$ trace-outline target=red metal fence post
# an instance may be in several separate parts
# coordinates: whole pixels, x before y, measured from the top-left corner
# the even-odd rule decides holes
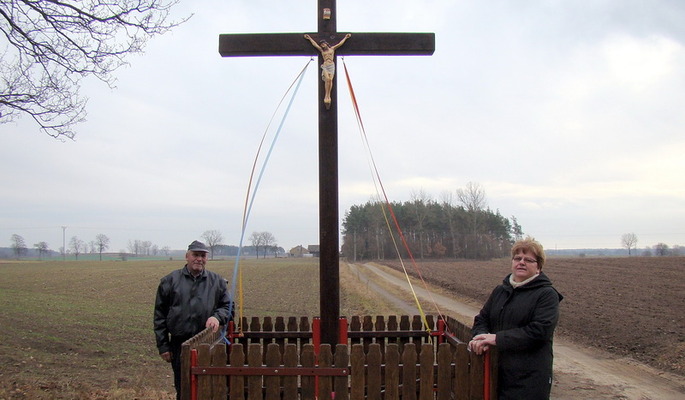
[[[339,335],[338,333],[339,340],[339,344],[347,344],[348,338],[348,328],[347,319],[343,317],[342,317],[340,318],[339,319]]]
[[[314,353],[318,356],[320,350],[321,338],[321,321],[319,317],[314,317],[312,323],[312,339],[314,347]]]
[[[314,347],[315,364],[318,366],[319,360],[318,362],[318,357],[320,352],[321,336],[321,322],[320,317],[314,317],[312,323],[312,339]],[[319,387],[319,377],[315,375],[315,393],[318,399]]]
[[[190,387],[191,395],[191,400],[197,400],[197,376],[191,372],[190,380],[191,380],[191,389]],[[191,352],[191,357],[190,361],[191,371],[193,367],[197,366],[197,349],[192,349]]]
[[[437,320],[438,324],[437,326],[438,334],[438,344],[440,344],[444,342],[445,328],[446,324],[444,320],[441,318]]]
[[[490,378],[491,380],[490,371],[490,351],[486,351],[484,358],[484,380],[483,395],[485,400],[490,400]]]

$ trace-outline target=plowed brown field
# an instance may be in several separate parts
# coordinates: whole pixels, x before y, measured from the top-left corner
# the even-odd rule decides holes
[[[681,375],[685,375],[685,257],[549,258],[543,269],[564,297],[560,307],[561,316],[557,332],[580,344],[600,348],[615,354],[629,356],[654,367]],[[510,264],[508,260],[486,261],[417,261],[418,270],[426,281],[483,303],[491,291],[509,272]],[[384,264],[400,270],[399,263],[383,261]]]

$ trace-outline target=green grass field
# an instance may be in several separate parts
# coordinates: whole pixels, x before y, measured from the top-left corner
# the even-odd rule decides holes
[[[181,260],[167,261],[52,261],[0,262],[0,339],[0,356],[3,361],[0,371],[0,399],[171,399],[173,392],[171,368],[158,357],[152,329],[153,304],[159,279],[174,269],[180,268],[185,264]],[[317,316],[319,307],[319,288],[318,259],[309,258],[249,259],[241,262],[242,299],[236,299],[245,316]],[[373,294],[346,282],[351,279],[341,267],[341,315],[357,315],[390,313]],[[235,260],[209,261],[208,269],[218,272],[228,279],[230,289]]]

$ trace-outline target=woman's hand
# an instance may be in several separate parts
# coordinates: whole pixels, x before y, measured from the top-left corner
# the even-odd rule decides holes
[[[467,348],[471,351],[478,355],[481,355],[488,350],[489,346],[496,346],[496,334],[478,334],[468,343]]]

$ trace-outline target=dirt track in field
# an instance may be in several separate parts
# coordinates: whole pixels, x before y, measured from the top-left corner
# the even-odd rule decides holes
[[[558,270],[583,272],[577,261],[550,260],[548,273],[556,286],[566,297],[562,304],[562,319],[555,340],[555,381],[552,392],[553,399],[633,399],[638,400],[685,399],[685,381],[682,372],[683,321],[682,313],[683,279],[682,259],[676,259],[675,265],[663,266],[661,279],[669,282],[643,284],[643,288],[652,288],[656,293],[637,293],[628,289],[634,271],[624,271],[637,266],[631,264],[640,260],[624,259],[621,263],[609,260],[600,262],[585,259],[580,263],[589,269],[605,268],[602,274],[606,279],[596,280],[591,272],[585,275],[588,281],[584,283],[576,277],[572,285],[561,283],[567,278],[564,273],[554,274]],[[499,261],[484,263],[421,263],[421,275],[430,283],[427,291],[419,280],[414,285],[414,289],[422,304],[429,304],[430,312],[437,308],[443,313],[470,323],[489,293],[508,271]],[[406,278],[395,269],[375,263],[347,265],[363,283],[385,297],[396,307],[407,313],[416,314],[419,309],[410,301]],[[647,334],[650,329],[673,330],[668,357],[659,357],[660,351],[649,351],[650,341]],[[611,338],[621,338],[622,327],[626,326],[626,320],[632,321],[632,335],[625,339],[628,344]],[[618,302],[606,298],[629,297],[632,304],[628,305],[631,315],[627,316]],[[653,323],[653,311],[668,321],[671,328],[648,326]],[[657,360],[653,364],[670,366],[666,370],[644,363],[645,360]],[[637,353],[643,361],[634,358],[630,351],[630,347],[643,350]],[[607,313],[602,310],[613,306],[616,311]],[[659,307],[676,307],[670,310],[658,311]],[[595,323],[601,314],[604,324]],[[590,345],[593,338],[598,341],[598,346]],[[646,339],[641,342],[635,341],[634,337]],[[582,316],[580,310],[590,310]],[[624,278],[616,281],[616,276]],[[580,285],[576,290],[573,285]]]

